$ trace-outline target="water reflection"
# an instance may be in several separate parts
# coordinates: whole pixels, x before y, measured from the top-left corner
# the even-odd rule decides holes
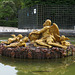
[[[75,63],[74,64],[75,58],[75,56],[68,57],[66,58],[58,59],[44,60],[36,60],[32,59],[34,60],[28,59],[15,59],[7,57],[0,56],[0,68],[1,70],[0,71],[4,71],[4,73],[6,69],[7,71],[7,74],[5,75],[9,75],[8,73],[9,71],[11,74],[10,75],[15,75],[15,74],[18,75],[70,75],[70,71],[72,71],[73,74],[71,75],[75,74],[75,72],[71,69],[74,69]],[[3,73],[2,75],[4,75]],[[11,72],[12,70],[12,73]]]
[[[17,71],[16,69],[15,71],[15,67],[12,67],[8,65],[3,65],[5,64],[0,63],[0,75],[16,75]]]

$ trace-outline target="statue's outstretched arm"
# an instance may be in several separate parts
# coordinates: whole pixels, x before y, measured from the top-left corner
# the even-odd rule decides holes
[[[43,27],[40,31],[34,32],[34,34],[40,34],[44,32],[48,29],[50,28],[50,26],[47,26]]]

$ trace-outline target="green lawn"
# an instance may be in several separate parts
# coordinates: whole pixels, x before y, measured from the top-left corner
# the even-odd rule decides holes
[[[75,44],[75,37],[69,37],[70,40],[67,40],[73,44]]]
[[[0,37],[0,40],[6,40],[11,37]]]

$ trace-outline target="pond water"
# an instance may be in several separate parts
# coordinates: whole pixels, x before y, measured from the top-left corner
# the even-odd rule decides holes
[[[43,60],[31,59],[18,59],[14,58],[16,59],[12,58],[3,56],[0,56],[0,75],[75,75],[75,55],[73,56],[72,56],[60,59],[47,59]],[[74,44],[75,38],[69,38],[71,39],[70,42]],[[5,37],[4,40],[6,40]]]

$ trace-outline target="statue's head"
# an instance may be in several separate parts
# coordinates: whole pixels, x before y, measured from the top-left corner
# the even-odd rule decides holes
[[[18,36],[20,39],[23,38],[22,34],[18,34],[17,38]]]
[[[13,37],[16,37],[16,35],[14,34],[10,35]]]
[[[69,40],[69,38],[64,36],[63,34],[60,38],[61,41]]]
[[[44,23],[43,26],[50,26],[51,24],[51,20],[47,19]]]

